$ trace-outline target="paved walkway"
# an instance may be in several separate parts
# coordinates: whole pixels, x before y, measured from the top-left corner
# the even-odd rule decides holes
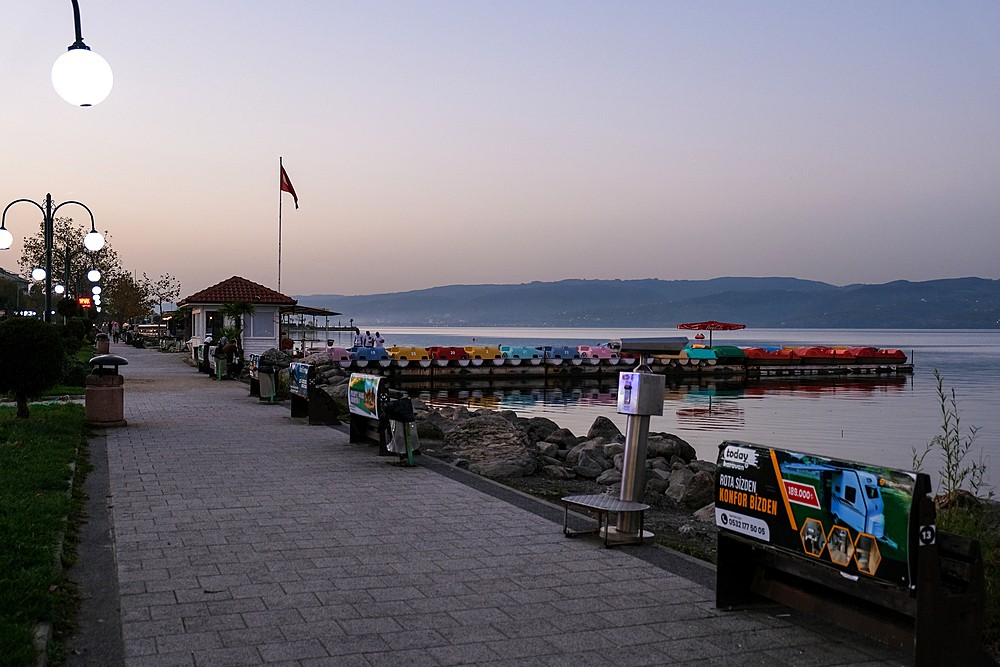
[[[181,362],[178,355],[114,346],[125,358],[127,428],[106,430],[108,492],[113,536],[114,573],[106,573],[104,590],[112,590],[117,576],[123,656],[126,667],[256,665],[310,667],[333,665],[542,665],[549,666],[701,664],[746,665],[908,665],[906,656],[873,642],[781,612],[719,612],[711,588],[648,563],[631,548],[605,550],[586,539],[566,540],[559,524],[437,471],[439,464],[406,469],[376,455],[373,447],[350,444],[344,432],[291,419],[286,406],[259,404],[242,383],[213,381]],[[98,481],[105,462],[96,460]]]

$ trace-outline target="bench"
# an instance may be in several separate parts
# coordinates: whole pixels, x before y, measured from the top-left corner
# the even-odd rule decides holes
[[[645,504],[621,500],[608,494],[597,494],[595,495],[580,495],[563,497],[561,500],[564,506],[564,536],[573,537],[586,534],[601,533],[604,525],[604,543],[605,547],[613,546],[609,541],[610,513],[629,512],[637,512],[639,516],[639,528],[637,540],[628,542],[616,541],[615,544],[643,544],[644,511],[651,507]],[[586,510],[596,515],[598,527],[594,530],[572,531],[568,528],[569,507]]]
[[[315,367],[309,364],[299,363],[291,363],[289,367],[289,385],[291,416],[295,418],[306,417],[310,425],[337,425],[341,423],[337,416],[336,406],[326,397],[321,395],[317,390],[315,378]]]
[[[735,609],[777,602],[879,640],[913,654],[916,666],[994,664],[982,646],[985,588],[983,564],[978,541],[936,530],[936,509],[929,495],[931,486],[927,475],[791,452],[735,441],[721,443],[716,484],[716,523],[719,528],[716,603],[719,609]]]

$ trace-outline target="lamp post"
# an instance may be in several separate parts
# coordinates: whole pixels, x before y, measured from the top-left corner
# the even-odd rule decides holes
[[[84,208],[91,217],[92,229],[84,238],[84,247],[91,252],[99,251],[104,245],[105,239],[96,229],[93,214],[87,206],[80,202],[71,200],[53,206],[51,195],[47,193],[44,206],[30,199],[18,199],[8,204],[0,218],[0,249],[8,249],[13,242],[13,236],[5,227],[5,218],[7,210],[16,203],[23,202],[34,204],[43,214],[44,229],[45,267],[45,306],[44,321],[51,322],[52,268],[53,236],[54,218],[59,208],[67,204],[76,204]]]
[[[110,67],[104,58],[90,50],[82,38],[79,6],[77,0],[72,0],[74,15],[76,40],[63,55],[58,58],[53,66],[51,74],[53,86],[58,94],[69,103],[83,107],[88,107],[102,102],[109,94],[113,85],[113,75]]]

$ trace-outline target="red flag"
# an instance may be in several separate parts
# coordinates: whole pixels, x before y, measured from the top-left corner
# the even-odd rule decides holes
[[[282,165],[280,168],[280,190],[292,194],[295,204],[296,210],[298,207],[298,200],[293,185]]]

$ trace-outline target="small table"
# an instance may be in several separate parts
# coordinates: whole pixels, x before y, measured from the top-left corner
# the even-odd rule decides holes
[[[571,537],[584,534],[597,533],[601,532],[603,522],[607,519],[608,529],[610,525],[609,512],[639,512],[639,525],[638,540],[628,543],[642,544],[643,540],[644,511],[651,506],[641,503],[621,500],[607,494],[597,494],[595,495],[586,495],[568,496],[561,499],[564,506],[564,535]],[[597,529],[586,531],[572,531],[568,529],[568,511],[571,505],[594,513],[597,517]],[[604,534],[605,548],[610,546],[608,538],[610,530],[605,529]]]

